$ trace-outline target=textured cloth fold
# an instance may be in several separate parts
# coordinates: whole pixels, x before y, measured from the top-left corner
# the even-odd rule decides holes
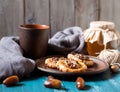
[[[120,39],[119,35],[118,37],[115,31],[104,30],[99,28],[90,28],[84,31],[84,37],[86,42],[88,42],[92,43],[96,42],[101,45],[105,45],[109,42],[120,40]]]
[[[85,43],[82,30],[80,27],[69,27],[71,28],[67,28],[62,31],[57,32],[50,40],[49,38],[48,45],[48,51],[51,52],[61,54],[67,54],[71,52],[75,52],[85,54],[87,54],[86,50]]]
[[[22,51],[18,43],[19,38],[17,37],[3,37],[0,41],[0,80],[1,80],[11,75],[17,75],[21,78],[26,75],[33,71],[35,66],[35,62],[32,59],[26,58],[22,55]]]

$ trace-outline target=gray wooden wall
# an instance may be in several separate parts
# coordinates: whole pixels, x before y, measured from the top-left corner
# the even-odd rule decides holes
[[[51,26],[50,29],[50,34],[51,36],[56,33],[56,32],[64,29],[65,28],[73,26],[80,26],[83,30],[89,27],[89,25],[90,21],[101,20],[111,21],[115,23],[116,27],[117,30],[120,31],[120,0],[0,0],[0,38],[4,37],[2,36],[17,35],[18,27],[20,24],[29,23],[37,23],[49,25]]]

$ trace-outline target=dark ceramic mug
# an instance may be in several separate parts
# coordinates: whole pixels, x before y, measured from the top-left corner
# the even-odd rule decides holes
[[[18,34],[20,38],[20,40],[19,40],[21,48],[23,49],[24,55],[26,57],[34,59],[37,59],[44,56],[46,53],[47,48],[48,44],[48,38],[49,30],[49,26],[45,25],[37,24],[27,24],[23,25],[20,25],[19,28]]]

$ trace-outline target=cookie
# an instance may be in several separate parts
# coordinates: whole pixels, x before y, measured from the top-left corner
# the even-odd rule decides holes
[[[74,60],[70,59],[72,60],[68,59],[65,59],[67,60],[59,60],[59,62],[57,64],[58,69],[63,72],[85,72],[87,70],[87,66],[83,63],[79,61]]]
[[[47,67],[48,66],[50,68],[57,68],[57,64],[56,66],[57,62],[60,62],[58,61],[66,58],[63,57],[53,57],[45,59],[45,63]]]
[[[71,59],[82,62],[88,67],[92,67],[94,64],[93,60],[91,60],[88,56],[81,54],[75,53],[71,53],[66,56],[68,57],[66,58]]]

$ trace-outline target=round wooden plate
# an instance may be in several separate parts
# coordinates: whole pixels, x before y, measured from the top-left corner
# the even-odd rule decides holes
[[[65,75],[91,75],[101,73],[107,70],[109,67],[108,63],[107,63],[104,61],[93,56],[88,56],[90,59],[94,61],[94,66],[89,68],[88,69],[86,72],[80,72],[82,73],[76,72],[62,72],[56,69],[54,69],[50,68],[45,65],[45,59],[47,58],[54,57],[52,56],[46,56],[48,57],[41,58],[37,60],[36,59],[37,68],[42,71],[46,72],[50,74],[57,75],[57,76],[60,75],[64,76]],[[53,56],[56,57],[61,57],[59,56]]]

